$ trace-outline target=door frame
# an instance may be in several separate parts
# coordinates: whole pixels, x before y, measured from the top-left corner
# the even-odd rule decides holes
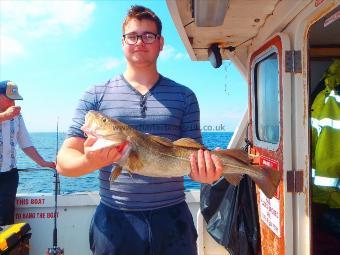
[[[286,188],[287,171],[292,170],[291,133],[291,73],[285,71],[284,65],[285,61],[285,52],[290,50],[290,41],[288,35],[283,33],[278,33],[273,36],[263,43],[261,47],[252,53],[249,60],[249,64],[250,68],[249,72],[249,117],[251,125],[251,131],[250,138],[254,146],[255,153],[277,162],[278,168],[282,175],[279,187],[279,197],[278,201],[273,198],[270,203],[278,203],[280,212],[279,213],[280,228],[279,233],[280,237],[273,232],[261,219],[261,214],[263,210],[260,192],[258,192],[258,201],[261,234],[262,254],[293,254],[293,239],[294,241],[292,218],[293,214],[292,201],[292,193],[287,193]],[[280,136],[278,144],[271,144],[267,142],[263,142],[256,138],[255,121],[255,87],[254,72],[256,64],[272,52],[276,52],[278,57],[279,107],[280,117],[279,122]]]

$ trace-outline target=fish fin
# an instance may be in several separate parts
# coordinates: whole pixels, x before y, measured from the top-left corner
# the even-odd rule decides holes
[[[253,180],[268,198],[272,198],[274,195],[280,182],[281,178],[281,174],[279,171],[267,166],[260,166],[256,165],[258,166],[252,166],[254,167],[259,171],[263,173],[263,176],[256,176],[252,177]]]
[[[119,164],[118,166],[114,168],[111,172],[109,180],[110,182],[111,183],[115,181],[121,173],[122,172],[122,168]]]
[[[168,147],[172,147],[173,145],[172,141],[169,139],[163,137],[151,135],[149,135],[149,138],[153,141],[166,146]]]
[[[223,150],[213,151],[213,155],[214,154],[218,156],[220,155],[223,156],[228,156],[240,161],[247,164],[250,164],[250,160],[248,156],[247,152],[241,149],[226,149],[228,150]]]
[[[243,175],[241,174],[223,174],[223,175],[226,180],[226,181],[235,186],[239,184],[243,177]]]
[[[173,142],[174,145],[182,147],[197,149],[205,149],[205,147],[193,139],[189,138],[182,138]]]
[[[129,155],[127,165],[128,163],[128,168],[133,171],[136,172],[143,167],[143,164],[139,159],[138,153],[135,151],[131,151]]]

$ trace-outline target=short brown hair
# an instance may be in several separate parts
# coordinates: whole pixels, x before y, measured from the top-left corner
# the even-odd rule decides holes
[[[157,15],[150,9],[143,6],[135,5],[133,6],[131,6],[123,23],[122,29],[124,34],[125,28],[125,27],[129,21],[133,20],[131,19],[136,19],[140,21],[144,19],[152,21],[156,24],[158,34],[161,35],[162,29],[162,25],[161,21]]]

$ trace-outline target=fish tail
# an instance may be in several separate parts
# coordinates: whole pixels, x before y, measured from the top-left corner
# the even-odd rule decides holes
[[[243,177],[243,175],[241,174],[222,174],[226,180],[226,181],[235,186],[239,184]]]
[[[254,181],[268,198],[272,198],[274,195],[280,182],[281,176],[280,172],[269,167],[265,166],[254,166],[254,167],[263,174],[260,175],[256,174],[253,176],[251,176]]]

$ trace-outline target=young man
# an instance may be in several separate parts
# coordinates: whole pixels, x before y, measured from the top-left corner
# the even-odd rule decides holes
[[[18,144],[25,154],[42,167],[46,167],[55,168],[55,163],[45,161],[33,146],[23,119],[20,113],[21,108],[19,106],[15,106],[15,100],[22,100],[23,98],[19,95],[17,86],[11,81],[1,81],[0,84],[0,225],[8,225],[14,223],[14,217],[15,199],[18,185],[19,177],[16,167],[16,145]]]
[[[84,122],[84,115],[90,110],[100,111],[109,116],[118,119],[143,132],[165,137],[174,140],[184,137],[190,137],[202,143],[199,122],[199,107],[194,93],[189,89],[159,74],[156,63],[158,56],[164,45],[164,40],[161,34],[162,26],[161,21],[150,9],[140,6],[132,6],[123,24],[122,46],[127,62],[127,67],[123,74],[110,80],[104,84],[97,85],[85,93],[77,108],[73,122],[69,130],[69,137],[64,143],[58,155],[57,166],[59,173],[68,176],[80,176],[99,169],[100,191],[101,201],[92,220],[90,232],[90,247],[94,254],[99,255],[133,254],[186,255],[197,254],[196,247],[196,240],[197,236],[191,215],[185,200],[183,178],[163,178],[147,177],[123,172],[110,187],[109,178],[112,169],[121,156],[121,150],[115,147],[106,148],[95,151],[90,150],[96,139],[92,137],[85,139],[84,135],[80,128]],[[211,183],[220,177],[222,169],[221,161],[207,151],[199,151],[198,155],[192,155],[190,159],[192,170],[190,176],[194,180],[206,183]]]

